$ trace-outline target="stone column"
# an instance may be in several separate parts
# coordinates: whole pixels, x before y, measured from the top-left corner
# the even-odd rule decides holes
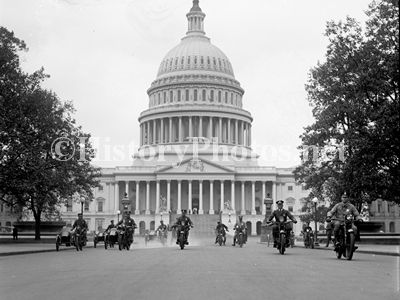
[[[213,135],[213,118],[211,117],[209,117],[209,139],[212,139]]]
[[[239,144],[238,137],[238,121],[236,118],[235,123],[235,144],[237,145]]]
[[[119,183],[120,182],[116,181],[114,187],[115,185],[114,192],[114,203],[115,213],[120,209],[119,204],[120,201],[119,196]]]
[[[170,185],[171,181],[169,179],[167,182],[167,209],[168,213],[171,209],[170,193],[171,189],[170,191]]]
[[[275,203],[277,200],[277,183],[275,182],[273,182],[272,193],[273,202],[272,207],[271,206],[272,211],[276,209],[276,205]]]
[[[146,209],[145,213],[146,215],[150,214],[150,181],[146,181]]]
[[[181,203],[181,180],[178,180],[178,205],[177,212],[179,215],[182,208]]]
[[[241,184],[241,215],[245,215],[246,214],[245,205],[245,181],[242,181]]]
[[[262,208],[262,215],[265,215],[266,213],[266,206],[264,204],[264,200],[266,197],[266,182],[261,181],[263,182],[261,182],[262,186],[262,198],[261,202]]]
[[[220,182],[220,186],[221,190],[220,193],[221,197],[220,206],[220,210],[223,211],[224,209],[224,182],[222,179]]]
[[[153,135],[152,144],[156,144],[156,121],[154,118],[153,123]]]
[[[189,137],[192,137],[193,135],[193,126],[192,121],[193,123],[192,118],[192,116],[187,117],[189,118]]]
[[[222,119],[220,116],[219,120],[218,131],[218,142],[221,143],[223,142],[222,133]]]
[[[233,179],[231,182],[231,207],[234,212],[235,213],[236,213],[235,206],[235,182]]]
[[[179,142],[182,142],[182,117],[179,117],[179,129],[178,127],[179,133]]]
[[[240,137],[241,143],[239,144],[244,145],[244,123],[242,120],[241,122]]]
[[[213,203],[213,182],[214,181],[210,180],[210,207],[209,214],[214,214]]]
[[[227,143],[230,144],[231,142],[231,119],[228,118],[227,121]]]
[[[203,125],[202,121],[203,117],[201,115],[199,118],[199,137],[202,137],[203,135]]]
[[[160,202],[160,182],[158,179],[156,182],[156,207],[155,212],[157,215],[160,211],[159,212]]]
[[[192,213],[192,180],[188,180],[188,211],[189,209]]]
[[[160,120],[160,143],[164,143],[164,121],[162,117]]]
[[[169,143],[172,143],[172,117],[170,117],[169,120]]]
[[[252,203],[251,214],[254,215],[256,214],[255,205],[255,181],[252,181]]]
[[[251,123],[249,123],[249,127],[248,136],[249,144],[248,145],[250,148],[251,144],[251,130],[252,132],[251,127],[252,129]]]
[[[135,215],[139,215],[140,213],[139,207],[140,209],[139,202],[140,189],[139,186],[140,182],[138,181],[136,181],[136,204]]]
[[[150,144],[150,125],[148,121],[146,123],[145,121],[146,133],[145,144],[148,145]]]
[[[201,180],[199,180],[199,211],[198,213],[200,214],[204,214],[203,205],[203,184],[202,186],[203,181]]]
[[[129,181],[125,181],[125,192],[127,197],[129,198]]]

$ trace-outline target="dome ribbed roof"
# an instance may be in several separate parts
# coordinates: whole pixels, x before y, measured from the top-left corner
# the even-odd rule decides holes
[[[162,61],[158,73],[157,77],[170,73],[186,71],[202,72],[204,71],[222,73],[234,78],[234,75],[231,64],[225,54],[217,47],[211,44],[210,40],[204,36],[189,36],[182,39],[181,43],[169,51]]]
[[[193,0],[193,6],[187,15],[188,23],[188,30],[185,36],[177,46],[170,50],[161,62],[157,76],[157,79],[173,75],[177,75],[190,73],[199,74],[205,73],[209,75],[213,73],[216,75],[224,75],[234,80],[234,75],[232,67],[226,55],[218,48],[210,43],[210,39],[205,36],[204,28],[204,21],[205,15],[199,6],[199,0]]]

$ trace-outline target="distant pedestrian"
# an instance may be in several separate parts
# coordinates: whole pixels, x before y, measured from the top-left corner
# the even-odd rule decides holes
[[[18,240],[18,229],[15,227],[14,226],[12,231],[13,233],[13,240]]]

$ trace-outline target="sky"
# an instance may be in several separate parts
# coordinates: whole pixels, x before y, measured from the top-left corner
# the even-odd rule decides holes
[[[155,78],[160,64],[167,52],[179,43],[187,29],[186,14],[192,6],[192,0],[0,0],[0,26],[4,26],[27,44],[29,51],[21,54],[23,69],[29,73],[43,67],[50,78],[45,81],[44,87],[55,92],[62,101],[72,101],[76,110],[75,118],[84,131],[92,135],[93,143],[97,150],[96,165],[103,167],[128,166],[132,164],[132,156],[139,146],[139,114],[148,107],[147,89]],[[253,115],[252,134],[253,150],[260,155],[259,165],[287,168],[300,164],[298,147],[301,143],[300,137],[305,127],[314,123],[305,88],[310,70],[324,60],[328,41],[324,34],[327,20],[340,21],[351,15],[363,24],[366,18],[365,12],[370,1],[362,0],[302,0],[250,0],[200,0],[200,6],[206,15],[204,26],[206,34],[214,45],[221,49],[230,60],[236,77],[244,90],[243,107]]]

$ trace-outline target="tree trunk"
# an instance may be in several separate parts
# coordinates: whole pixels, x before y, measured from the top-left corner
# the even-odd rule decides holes
[[[35,240],[39,240],[41,239],[40,235],[40,231],[41,217],[40,219],[41,214],[37,214],[36,216],[35,214]]]

